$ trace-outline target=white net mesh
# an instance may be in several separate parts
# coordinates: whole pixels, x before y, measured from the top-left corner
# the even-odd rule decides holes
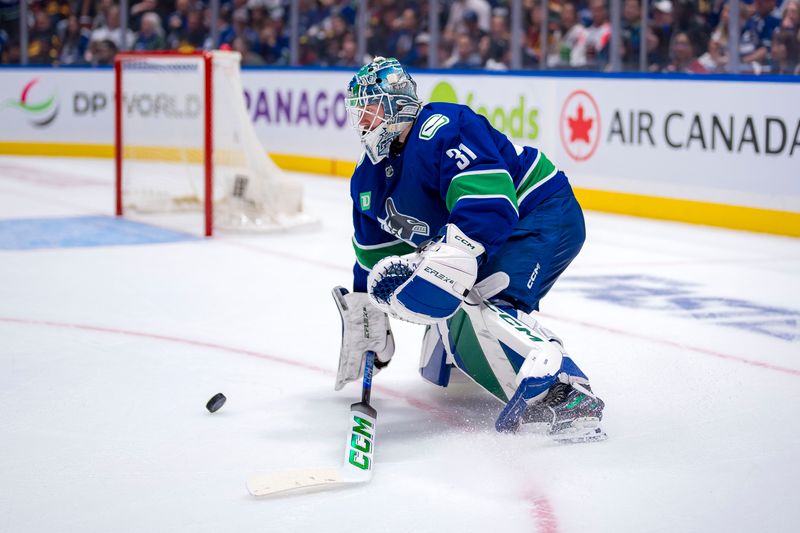
[[[122,59],[122,198],[125,209],[143,213],[202,213],[206,194],[204,169],[205,105],[206,98],[203,55],[174,56],[132,55]],[[313,223],[313,219],[303,212],[303,194],[301,186],[288,180],[267,155],[257,138],[246,111],[239,69],[240,55],[235,52],[213,52],[213,99],[211,129],[213,141],[212,188],[214,227],[235,230],[276,230]]]

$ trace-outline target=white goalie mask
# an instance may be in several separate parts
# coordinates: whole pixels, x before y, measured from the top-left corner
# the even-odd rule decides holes
[[[373,61],[361,68],[348,85],[346,104],[351,124],[359,133],[364,150],[372,163],[376,164],[389,154],[391,143],[408,127],[414,122],[420,110],[421,103],[416,94],[416,84],[401,64],[393,58],[376,57]]]

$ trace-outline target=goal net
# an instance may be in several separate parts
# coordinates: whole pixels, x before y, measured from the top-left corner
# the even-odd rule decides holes
[[[116,213],[120,215],[132,212],[143,214],[160,214],[159,223],[186,229],[186,224],[199,224],[198,213],[202,213],[204,235],[211,236],[216,229],[271,231],[316,223],[303,209],[303,193],[301,185],[288,179],[269,157],[259,141],[247,114],[240,74],[240,53],[217,51],[192,53],[162,52],[118,54],[115,61]]]

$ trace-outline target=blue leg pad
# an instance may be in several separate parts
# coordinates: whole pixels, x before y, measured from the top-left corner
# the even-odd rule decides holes
[[[447,364],[447,354],[441,336],[437,334],[438,339],[434,348],[431,356],[425,366],[420,368],[420,373],[424,379],[436,385],[443,387],[448,387],[452,365]]]
[[[588,381],[588,377],[583,373],[577,365],[570,357],[565,355],[562,360],[562,364],[559,373],[564,372],[571,376],[578,377]]]
[[[520,419],[528,405],[528,401],[546,391],[556,382],[556,376],[546,376],[544,377],[532,377],[524,378],[508,403],[501,412],[496,421],[495,425],[497,432],[513,432],[518,428]]]

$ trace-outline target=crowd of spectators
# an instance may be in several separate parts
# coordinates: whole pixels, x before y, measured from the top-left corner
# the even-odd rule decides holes
[[[33,0],[29,2],[27,58],[30,64],[75,65],[110,65],[117,50],[165,50],[232,49],[241,52],[245,66],[290,64],[290,0],[221,0],[216,42],[212,41],[210,6],[208,0],[130,0],[127,28],[122,28],[119,3],[112,0]],[[428,0],[368,0],[366,18],[366,57],[359,57],[357,21],[358,0],[298,0],[298,65],[356,67],[374,55],[392,56],[413,67],[427,68],[430,54],[434,54],[440,68],[506,70],[512,66],[510,0],[439,0],[440,11],[431,19]],[[621,61],[623,70],[641,70],[640,47],[645,46],[645,69],[651,72],[715,73],[728,71],[729,6],[726,0],[650,0],[646,25],[642,26],[641,0],[622,0]],[[604,70],[610,66],[611,34],[608,0],[550,0],[545,11],[540,0],[522,0],[522,36],[519,54],[522,68],[581,69]],[[739,62],[742,72],[800,74],[800,0],[740,0]],[[0,63],[20,63],[20,3],[15,0],[0,0]],[[434,20],[440,29],[437,49],[432,50],[430,20]],[[541,38],[542,26],[547,28],[546,40]]]

